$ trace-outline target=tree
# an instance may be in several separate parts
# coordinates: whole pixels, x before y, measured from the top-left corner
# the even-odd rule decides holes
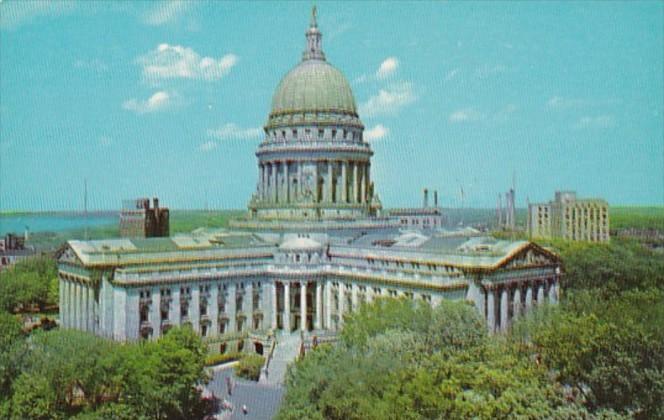
[[[317,419],[387,419],[554,417],[564,409],[567,414],[583,408],[579,405],[565,402],[562,387],[550,380],[547,370],[519,351],[510,341],[488,339],[485,326],[473,307],[463,302],[444,302],[435,308],[408,300],[380,299],[347,318],[339,345],[332,347],[320,346],[289,369],[287,376],[287,392],[278,419],[310,418]]]

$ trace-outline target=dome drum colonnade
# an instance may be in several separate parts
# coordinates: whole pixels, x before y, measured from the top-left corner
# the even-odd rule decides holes
[[[380,201],[373,191],[370,159],[373,153],[368,143],[363,140],[363,125],[359,118],[350,86],[342,73],[327,62],[321,47],[322,35],[318,28],[314,12],[309,29],[306,33],[307,45],[301,62],[282,79],[273,97],[271,114],[264,128],[266,136],[256,152],[259,170],[257,188],[249,204],[250,216],[264,219],[315,219],[354,218],[372,216],[380,209]]]

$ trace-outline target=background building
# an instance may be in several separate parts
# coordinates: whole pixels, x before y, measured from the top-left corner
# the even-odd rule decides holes
[[[158,198],[153,198],[153,208],[150,207],[150,200],[147,198],[123,201],[123,207],[120,214],[120,237],[129,238],[167,237],[169,234],[169,208],[160,208]]]
[[[423,205],[419,208],[399,208],[389,210],[388,215],[398,220],[398,226],[403,228],[426,229],[438,229],[443,227],[445,221],[442,210],[438,204],[438,192],[433,190],[433,206],[429,205],[429,189],[423,189]]]
[[[15,263],[19,260],[26,258],[35,254],[34,248],[25,245],[27,238],[27,230],[26,235],[22,236],[10,233],[7,233],[4,238],[0,239],[0,270]]]
[[[534,238],[561,238],[569,240],[598,242],[609,241],[609,214],[608,203],[602,199],[577,199],[575,191],[556,191],[554,200],[547,203],[537,203],[529,204],[528,219],[528,227],[529,235]]]

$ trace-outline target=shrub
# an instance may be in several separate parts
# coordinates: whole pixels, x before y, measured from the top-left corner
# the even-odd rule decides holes
[[[264,364],[264,357],[257,355],[248,355],[241,359],[238,367],[235,373],[240,377],[251,380],[257,381],[259,378],[261,370]]]
[[[231,353],[213,354],[207,356],[205,362],[206,366],[211,366],[229,362],[239,360],[244,356],[241,352],[229,352]]]

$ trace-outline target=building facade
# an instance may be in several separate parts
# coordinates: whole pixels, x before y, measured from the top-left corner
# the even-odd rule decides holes
[[[609,210],[608,203],[602,199],[577,199],[575,191],[556,191],[554,200],[547,203],[541,203],[529,204],[528,215],[528,230],[531,238],[562,238],[568,240],[580,241],[603,242],[610,240],[609,231]]]
[[[401,297],[436,305],[444,299],[468,301],[486,320],[490,332],[506,330],[513,319],[535,305],[558,301],[561,272],[559,256],[532,243],[507,241],[442,230],[436,213],[422,216],[437,220],[435,227],[399,226],[399,218],[378,217],[381,206],[370,177],[372,150],[362,137],[363,126],[357,114],[350,87],[342,74],[327,63],[321,47],[322,37],[314,15],[306,35],[307,43],[302,62],[287,74],[276,89],[264,139],[258,149],[258,184],[250,201],[247,221],[226,230],[199,229],[190,234],[161,238],[69,241],[59,258],[61,326],[84,330],[120,341],[156,338],[173,326],[189,324],[208,341],[229,349],[225,343],[236,342],[239,349],[246,340],[260,344],[270,332],[314,331],[318,334],[337,331],[343,326],[344,315],[357,310],[364,303],[382,297]]]
[[[188,323],[204,337],[219,337],[253,332],[284,331],[338,330],[343,325],[343,315],[358,309],[361,304],[380,296],[401,297],[436,304],[443,299],[467,300],[484,316],[491,331],[505,330],[514,318],[536,304],[557,302],[561,263],[556,255],[532,243],[501,241],[492,238],[429,234],[421,232],[376,232],[358,237],[321,234],[259,234],[240,232],[202,230],[194,234],[137,241],[126,239],[91,241],[71,241],[59,260],[61,322],[64,328],[81,329],[121,341],[158,337],[170,327]]]

